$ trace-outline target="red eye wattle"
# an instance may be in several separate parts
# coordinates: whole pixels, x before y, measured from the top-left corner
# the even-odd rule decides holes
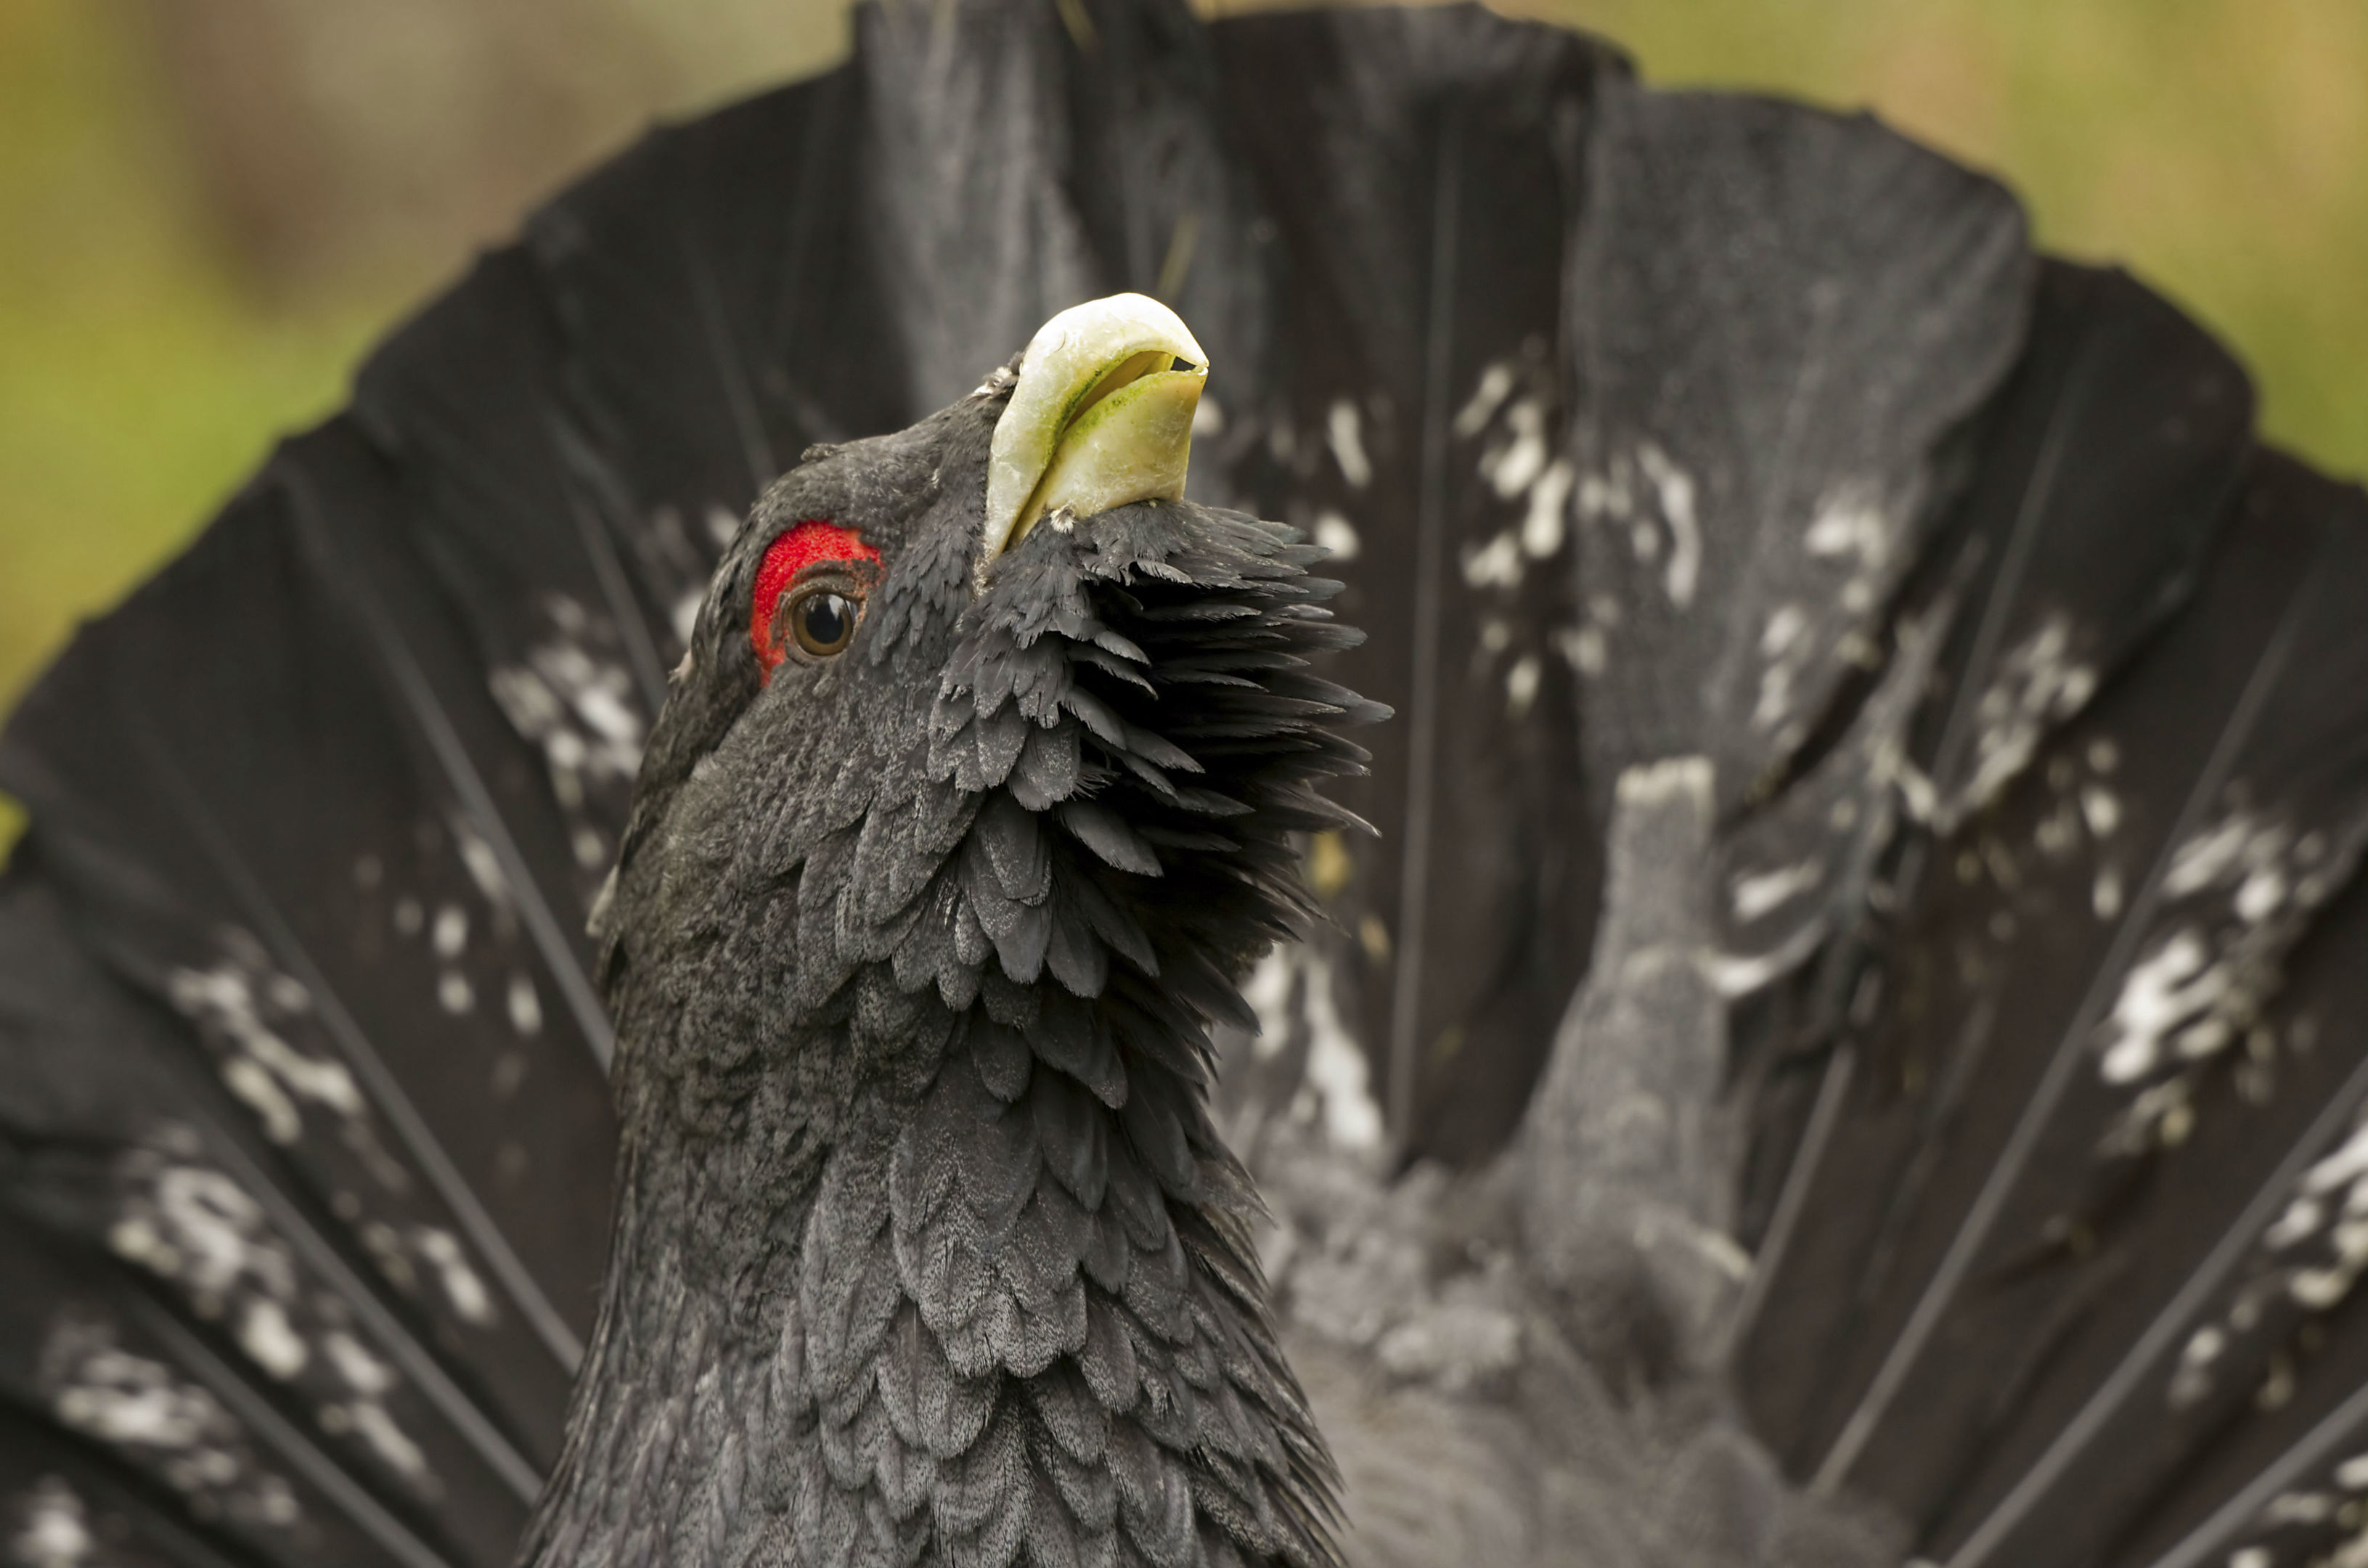
[[[751,646],[765,678],[788,656],[786,639],[775,623],[782,597],[808,568],[827,562],[854,568],[859,580],[870,576],[866,568],[878,566],[880,552],[863,541],[858,532],[817,518],[800,522],[774,540],[761,561],[755,579],[750,622]]]

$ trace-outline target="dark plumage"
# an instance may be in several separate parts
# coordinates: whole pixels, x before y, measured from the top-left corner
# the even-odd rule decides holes
[[[905,433],[831,449],[769,489],[723,561],[651,744],[601,928],[600,970],[618,1026],[622,1175],[608,1291],[554,1483],[529,1540],[530,1561],[572,1563],[766,1560],[1006,1562],[1023,1540],[1038,1562],[1328,1562],[1331,1467],[1268,1322],[1253,1245],[1254,1187],[1207,1121],[1208,1020],[1242,1016],[1234,987],[1258,951],[1309,915],[1290,835],[1350,823],[1307,788],[1363,760],[1319,725],[1376,717],[1369,704],[1304,672],[1309,657],[1357,641],[1321,608],[1338,585],[1304,574],[1321,551],[1242,515],[1156,500],[1033,529],[977,588],[989,437],[1011,392],[1007,376]],[[746,630],[757,561],[805,517],[858,530],[883,559],[860,629],[841,655],[781,667],[761,687]],[[1223,825],[1227,846],[1159,853],[1160,835]]]
[[[370,358],[349,410],[285,446],[189,551],[70,649],[8,724],[0,773],[34,821],[0,890],[0,1547],[24,1563],[404,1564],[717,1562],[1591,1564],[2294,1566],[2358,1557],[2368,1442],[2362,846],[2368,842],[2368,501],[2255,444],[2247,380],[2212,338],[2124,276],[2033,256],[2008,193],[1869,122],[1747,97],[1649,92],[1605,45],[1463,7],[1194,18],[1161,0],[871,8],[847,66],[653,137],[561,196]],[[1168,300],[1208,351],[1190,482],[999,540],[998,426],[1054,312],[1125,290]]]

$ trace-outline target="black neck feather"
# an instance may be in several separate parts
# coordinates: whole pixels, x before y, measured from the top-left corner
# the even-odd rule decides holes
[[[1308,654],[1351,639],[1315,606],[1333,585],[1303,575],[1312,552],[1286,530],[1191,506],[1128,507],[1073,534],[1040,528],[962,615],[925,721],[883,716],[844,765],[845,810],[812,789],[767,829],[712,826],[694,780],[621,885],[612,974],[626,1141],[611,1278],[561,1468],[532,1537],[531,1561],[586,1563],[747,1560],[795,1548],[801,1562],[1329,1562],[1330,1465],[1269,1326],[1250,1235],[1257,1197],[1204,1113],[1210,1018],[1244,1017],[1235,981],[1303,912],[1292,832],[1344,822],[1307,784],[1362,761],[1316,723],[1370,716],[1370,705],[1300,673]]]

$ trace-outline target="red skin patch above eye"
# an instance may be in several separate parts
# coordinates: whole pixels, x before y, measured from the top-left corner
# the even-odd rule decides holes
[[[773,635],[773,621],[781,596],[805,568],[819,562],[880,562],[879,551],[863,542],[859,533],[819,518],[801,521],[773,541],[761,561],[755,581],[750,628],[751,645],[765,679],[786,658],[786,652]]]

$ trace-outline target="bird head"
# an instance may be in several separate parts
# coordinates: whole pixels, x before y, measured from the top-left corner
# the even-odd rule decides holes
[[[970,396],[901,433],[812,450],[756,505],[718,568],[647,754],[615,890],[598,921],[610,990],[630,998],[637,967],[671,933],[794,983],[791,1014],[821,1006],[865,964],[888,963],[899,986],[968,1010],[985,986],[1057,987],[1064,1004],[1109,999],[1197,1042],[1188,1014],[1239,1016],[1234,983],[1246,963],[1305,913],[1290,834],[1353,822],[1310,790],[1322,776],[1359,771],[1365,755],[1326,727],[1382,711],[1306,672],[1311,656],[1360,640],[1321,608],[1338,585],[1305,571],[1323,553],[1289,529],[1182,499],[1205,358],[1180,319],[1144,295],[1120,295],[1064,311]]]

